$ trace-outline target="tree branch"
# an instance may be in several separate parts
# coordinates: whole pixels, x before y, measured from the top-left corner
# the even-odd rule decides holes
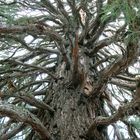
[[[114,78],[110,80],[109,83],[110,83],[123,88],[126,89],[131,90],[135,90],[136,88],[136,83],[131,83],[125,80],[115,79]]]
[[[6,104],[8,103],[1,102],[0,105],[0,114],[1,116],[5,116],[9,117],[14,120],[17,121],[22,122],[31,126],[40,136],[43,140],[48,140],[50,139],[50,135],[47,131],[46,129],[37,117],[36,117],[31,113],[25,109],[24,109],[20,107],[15,106],[11,104]]]
[[[129,43],[127,47],[127,54],[126,52],[125,56],[121,57],[119,57],[117,61],[115,62],[117,63],[112,64],[108,69],[104,70],[104,71],[101,75],[99,79],[95,85],[94,86],[92,95],[96,96],[99,92],[104,86],[108,81],[109,78],[118,74],[121,70],[127,68],[125,67],[129,67],[128,66],[137,55],[136,56],[137,52],[137,51],[139,47],[136,43],[136,45],[132,43]]]
[[[5,94],[1,93],[0,96],[1,98],[6,97],[16,97],[33,106],[37,107],[37,108],[50,111],[52,113],[54,113],[54,109],[52,108],[48,105],[42,101],[37,100],[33,95],[28,95],[22,92],[18,93],[20,94],[16,93],[15,94],[16,91],[13,92],[15,93],[9,94]]]
[[[126,104],[126,105],[119,107],[118,111],[113,115],[109,117],[103,117],[101,116],[97,117],[89,128],[87,133],[87,137],[92,138],[90,137],[96,136],[101,138],[100,136],[99,127],[104,127],[116,122],[116,121],[121,120],[127,115],[125,114],[129,115],[133,115],[137,114],[137,111],[140,111],[140,99],[136,100]],[[96,131],[96,135],[95,133]]]
[[[22,65],[27,67],[31,67],[42,71],[46,73],[50,76],[55,80],[58,80],[58,78],[53,75],[53,74],[49,72],[50,71],[45,68],[38,66],[34,65],[21,62],[21,61],[9,59],[10,60],[6,59],[8,60],[1,60],[0,62],[2,63],[7,62],[11,62],[15,64]]]
[[[64,41],[60,35],[55,31],[52,29],[49,28],[51,27],[45,27],[43,23],[43,25],[38,23],[34,24],[29,24],[28,26],[24,25],[26,26],[14,26],[10,27],[0,26],[0,35],[1,33],[5,34],[9,34],[9,33],[13,34],[17,34],[17,33],[19,34],[26,33],[38,35],[40,34],[41,35],[47,35],[55,40],[59,42],[64,42]]]
[[[22,124],[20,125],[14,129],[10,131],[5,134],[0,134],[0,138],[4,140],[12,138],[14,136],[20,132],[24,129],[25,129],[26,125],[24,124]]]

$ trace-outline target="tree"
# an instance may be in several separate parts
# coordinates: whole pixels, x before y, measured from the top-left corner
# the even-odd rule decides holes
[[[94,0],[19,0],[8,1],[0,0],[0,17],[1,21],[0,28],[0,95],[1,99],[0,106],[1,127],[0,132],[0,139],[16,139],[35,140],[39,139],[44,140],[112,140],[116,139],[121,140],[130,138],[135,139],[140,138],[140,134],[138,130],[140,126],[139,114],[140,110],[139,73],[139,51],[140,9],[139,0],[133,0],[126,1],[116,0],[112,1]]]

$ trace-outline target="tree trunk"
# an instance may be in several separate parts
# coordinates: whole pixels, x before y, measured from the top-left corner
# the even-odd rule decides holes
[[[106,140],[107,138],[107,133],[101,128],[100,127],[98,133],[94,132],[92,134],[92,131],[89,138],[86,134],[89,128],[95,117],[101,115],[105,116],[105,113],[103,109],[103,100],[102,100],[98,97],[94,98],[94,99],[84,95],[81,91],[80,88],[73,89],[66,86],[65,85],[63,81],[65,81],[65,79],[62,80],[59,80],[57,83],[53,83],[51,86],[52,89],[48,92],[45,94],[48,94],[46,99],[46,103],[53,107],[55,111],[54,114],[49,114],[49,112],[41,111],[38,114],[39,117],[44,124],[54,140],[85,140],[83,139],[94,140],[102,139]],[[34,135],[34,139],[32,136],[32,139],[36,140],[38,136]]]
[[[42,111],[38,112],[38,117],[47,129],[50,135],[53,140],[85,140],[83,139],[92,140],[107,140],[107,133],[105,130],[105,126],[97,126],[93,131],[89,131],[91,124],[97,116],[107,116],[103,108],[103,104],[104,100],[101,97],[102,93],[101,92],[105,90],[97,90],[93,96],[94,89],[96,89],[96,85],[99,83],[95,81],[95,76],[91,70],[90,72],[90,62],[94,61],[87,57],[84,52],[81,45],[79,49],[78,36],[78,32],[75,32],[75,38],[74,45],[70,56],[64,55],[55,70],[56,71],[55,75],[59,78],[51,82],[48,88],[44,102],[49,105],[55,110],[53,114],[51,113]],[[32,139],[36,140],[38,135],[34,134]],[[103,81],[101,85],[105,85]],[[68,58],[70,58],[70,63],[68,59]],[[98,91],[100,91],[99,95]]]

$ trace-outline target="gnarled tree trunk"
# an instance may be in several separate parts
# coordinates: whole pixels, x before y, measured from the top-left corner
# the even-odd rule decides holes
[[[86,139],[93,140],[98,140],[104,139],[104,140],[108,139],[107,133],[104,128],[106,127],[101,127],[99,125],[97,132],[92,132],[91,130],[91,134],[87,134],[88,130],[91,125],[91,122],[98,116],[106,116],[106,113],[104,112],[103,105],[104,100],[100,95],[98,96],[93,97],[84,93],[84,87],[82,91],[80,84],[76,87],[74,87],[71,83],[73,82],[67,79],[71,79],[72,75],[71,71],[67,72],[65,71],[63,74],[63,78],[61,78],[57,81],[52,81],[50,85],[49,86],[49,90],[45,93],[47,94],[45,100],[44,98],[44,102],[51,106],[55,111],[52,113],[44,111],[42,111],[38,112],[38,116],[45,126],[50,134],[52,139],[57,140],[82,140]],[[35,135],[31,138],[35,140],[37,139],[37,135]],[[86,87],[86,90],[88,90],[88,87]]]
[[[139,18],[139,12],[140,6],[137,1],[107,0],[40,0],[4,1],[0,0],[0,17],[1,21],[0,26],[0,139],[5,140],[14,137],[19,137],[19,139],[32,140],[100,140],[116,139],[121,140],[125,138],[137,139],[140,135],[135,121],[139,115],[140,107],[140,77],[130,69],[132,67],[139,72],[139,45],[140,31]],[[126,137],[122,129],[118,130],[120,124],[128,133]],[[21,14],[27,11],[32,14],[23,15]],[[111,126],[113,131],[108,131]],[[130,116],[134,119],[130,121]],[[138,68],[134,67],[138,64]],[[4,117],[10,117],[7,119]]]

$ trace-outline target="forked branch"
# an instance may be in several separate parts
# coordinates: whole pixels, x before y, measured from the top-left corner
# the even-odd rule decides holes
[[[101,116],[97,117],[89,128],[87,133],[87,137],[91,138],[90,139],[94,136],[95,138],[95,135],[98,139],[102,139],[101,133],[99,132],[99,128],[103,128],[109,125],[118,121],[118,120],[122,120],[126,115],[133,115],[138,114],[136,113],[140,111],[140,99],[137,100],[133,101],[132,101],[123,106],[120,106],[117,112],[113,115],[109,117],[103,117]]]
[[[0,116],[6,116],[16,121],[21,122],[22,122],[31,126],[32,128],[33,129],[39,134],[42,139],[43,140],[48,140],[50,139],[50,135],[47,131],[45,127],[41,122],[40,120],[27,110],[20,107],[19,107],[9,104],[2,102],[0,104]]]

